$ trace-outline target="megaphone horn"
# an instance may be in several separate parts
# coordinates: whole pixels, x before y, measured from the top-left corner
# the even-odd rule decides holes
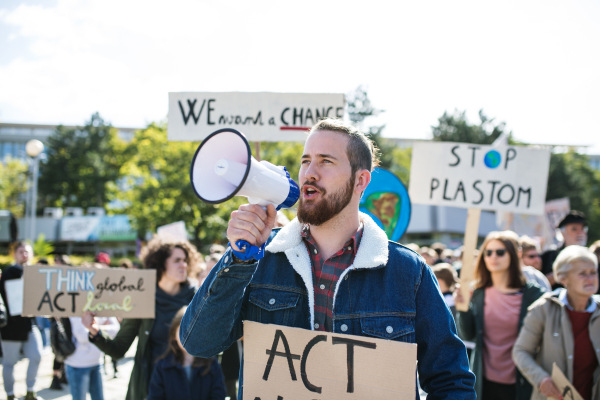
[[[197,196],[202,200],[211,204],[218,204],[226,201],[237,195],[247,197],[251,204],[258,204],[265,207],[269,204],[274,204],[277,209],[291,207],[296,203],[299,197],[299,188],[297,184],[289,175],[285,167],[278,167],[266,161],[258,162],[251,154],[250,146],[245,136],[235,129],[226,128],[217,131],[208,136],[199,146],[194,156],[190,171],[190,180]]]

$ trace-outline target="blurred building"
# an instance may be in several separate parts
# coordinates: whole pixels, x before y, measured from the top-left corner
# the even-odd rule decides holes
[[[37,139],[46,144],[48,138],[56,129],[58,125],[23,124],[13,123],[0,123],[0,161],[2,161],[7,157],[23,159],[26,157],[25,148],[26,143],[32,139]],[[132,140],[134,132],[139,128],[122,128],[116,127],[120,136],[125,140]],[[76,129],[79,127],[65,125],[64,127],[68,129]]]

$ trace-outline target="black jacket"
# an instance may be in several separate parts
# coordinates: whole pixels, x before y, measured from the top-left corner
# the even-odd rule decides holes
[[[7,315],[7,325],[0,329],[0,332],[2,340],[23,341],[27,341],[29,333],[32,329],[33,324],[35,323],[32,317],[13,316]],[[18,265],[13,265],[6,269],[2,274],[0,281],[0,292],[5,304],[7,304],[7,300],[5,288],[5,281],[15,279],[20,279],[23,274],[23,267]]]

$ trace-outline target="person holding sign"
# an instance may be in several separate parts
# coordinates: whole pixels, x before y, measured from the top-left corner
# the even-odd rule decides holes
[[[126,400],[144,400],[147,396],[150,378],[155,364],[159,357],[164,354],[168,346],[169,328],[174,317],[181,307],[187,305],[192,299],[197,288],[191,285],[188,280],[188,267],[199,262],[199,255],[195,247],[186,241],[170,241],[170,239],[157,236],[149,242],[139,255],[145,269],[155,269],[157,274],[157,280],[155,310],[155,319],[124,319],[121,324],[121,328],[113,340],[105,333],[100,330],[92,312],[85,312],[82,318],[82,323],[90,331],[90,342],[94,344],[102,351],[114,359],[122,358],[137,336],[138,342],[134,365],[130,379]]]
[[[565,287],[546,294],[531,306],[513,350],[513,358],[518,368],[535,388],[531,399],[559,398],[561,394],[550,376],[554,362],[564,372],[569,380],[585,400],[600,400],[600,386],[599,382],[600,370],[600,298],[594,295],[598,289],[598,257],[583,246],[572,245],[560,252],[553,265],[556,282],[560,282]]]
[[[6,282],[15,279],[21,279],[23,275],[23,268],[27,266],[33,257],[33,251],[30,245],[24,242],[17,242],[14,248],[14,254],[15,264],[6,269],[0,278],[0,292],[9,309],[9,315],[6,326],[0,329],[3,348],[3,356],[2,360],[4,387],[6,391],[8,400],[13,400],[15,396],[14,391],[14,365],[19,361],[21,350],[29,361],[26,380],[27,388],[26,400],[32,400],[37,398],[34,388],[41,359],[42,347],[42,337],[33,317],[24,317],[10,313],[12,305],[7,301]]]
[[[526,282],[521,270],[517,244],[514,232],[491,232],[486,238],[481,248],[477,261],[475,273],[477,280],[477,287],[472,295],[468,311],[457,312],[457,323],[459,335],[462,339],[475,342],[475,348],[471,355],[471,367],[477,377],[476,388],[478,398],[488,400],[528,399],[531,394],[531,387],[516,369],[511,353],[529,306],[546,291],[533,282]],[[462,296],[459,291],[456,300],[462,303]]]
[[[306,141],[299,174],[301,189],[297,217],[283,228],[273,230],[276,218],[275,206],[269,205],[266,210],[257,205],[244,205],[232,213],[227,233],[231,246],[211,272],[185,313],[180,330],[181,342],[190,354],[200,357],[211,357],[226,349],[243,335],[243,320],[352,335],[367,336],[417,344],[418,371],[421,387],[429,394],[428,399],[475,399],[474,376],[469,370],[465,347],[457,336],[454,321],[439,291],[435,276],[419,255],[396,243],[389,241],[384,231],[367,215],[359,212],[360,197],[371,180],[371,172],[378,162],[377,151],[371,140],[354,127],[339,120],[325,119],[313,126]],[[256,246],[266,245],[263,258],[245,260],[236,243],[240,239]],[[241,372],[238,399],[243,397],[243,376]]]

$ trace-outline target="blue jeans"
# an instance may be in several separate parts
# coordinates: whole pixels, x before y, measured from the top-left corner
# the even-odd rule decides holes
[[[69,387],[73,400],[86,400],[86,395],[89,391],[92,400],[103,400],[103,390],[101,372],[101,365],[85,368],[75,368],[65,364],[65,368]]]

